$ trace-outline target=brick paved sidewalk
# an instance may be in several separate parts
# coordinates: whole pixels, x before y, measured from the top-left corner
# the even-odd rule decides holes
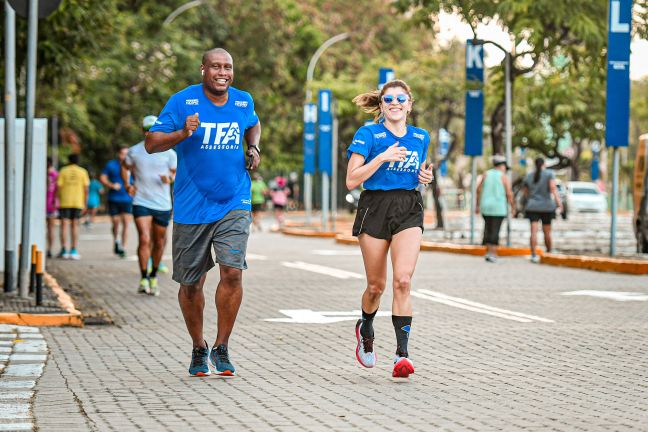
[[[250,238],[249,270],[244,275],[244,300],[229,348],[240,375],[234,379],[187,377],[191,345],[176,300],[177,287],[168,275],[160,277],[161,296],[157,298],[135,295],[138,278],[137,263],[112,257],[108,224],[100,224],[82,236],[80,262],[57,262],[51,267],[84,288],[113,318],[116,325],[42,329],[51,353],[45,371],[37,385],[33,411],[37,427],[42,431],[219,430],[281,431],[484,430],[648,430],[648,415],[644,405],[648,391],[647,322],[648,302],[622,302],[588,297],[560,296],[561,292],[580,290],[648,292],[648,278],[539,266],[517,257],[491,265],[479,258],[435,253],[422,254],[412,288],[420,295],[414,299],[415,316],[410,350],[418,371],[408,382],[393,382],[389,374],[395,339],[389,317],[376,318],[378,365],[373,371],[360,368],[354,357],[355,341],[351,311],[358,309],[364,283],[361,259],[354,247],[337,245],[328,239],[304,239],[265,233]],[[458,306],[420,290],[427,290],[547,320],[543,321],[504,318]],[[218,275],[213,270],[207,278],[206,334],[211,345],[215,336],[215,308],[212,299]],[[348,320],[319,324],[264,321],[271,318],[288,320],[285,311],[325,311],[322,321]],[[345,272],[321,274],[303,269],[313,264]],[[388,287],[381,310],[388,312],[391,298]]]

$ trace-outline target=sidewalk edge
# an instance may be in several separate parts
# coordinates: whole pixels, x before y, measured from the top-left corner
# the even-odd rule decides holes
[[[81,312],[77,310],[71,298],[60,286],[54,277],[48,273],[44,273],[44,278],[45,282],[55,293],[61,306],[69,313],[65,314],[47,314],[15,313],[0,313],[0,323],[5,324],[33,326],[64,326],[83,327],[83,322]]]
[[[545,253],[541,258],[541,263],[545,264],[605,272],[610,272],[640,275],[644,275],[648,274],[648,261],[616,258],[608,257],[593,257],[577,255],[562,255]]]

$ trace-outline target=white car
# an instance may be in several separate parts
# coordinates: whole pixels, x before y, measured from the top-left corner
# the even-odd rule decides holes
[[[596,184],[591,182],[571,181],[567,183],[566,199],[569,212],[588,212],[603,213],[607,211],[608,206],[606,194],[600,192]]]

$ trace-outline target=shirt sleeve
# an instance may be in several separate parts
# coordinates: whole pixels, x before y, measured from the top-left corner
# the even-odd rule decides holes
[[[160,132],[169,133],[174,132],[182,128],[184,123],[180,121],[180,113],[178,107],[176,94],[169,99],[169,100],[158,117],[154,125],[150,128],[150,132]]]
[[[129,148],[127,152],[127,154],[124,160],[124,164],[131,167],[134,165],[133,154],[133,148]],[[121,173],[120,171],[120,175],[121,177]],[[121,166],[120,169],[121,171]]]
[[[177,168],[177,155],[175,151],[171,150],[169,151],[168,168],[170,170],[176,170]]]
[[[259,119],[258,116],[255,111],[253,99],[250,97],[248,108],[247,123],[245,129],[246,130],[252,127],[253,127],[259,123]]]
[[[358,130],[354,136],[351,144],[347,150],[347,159],[351,158],[352,153],[356,153],[362,155],[366,159],[371,152],[372,147],[373,143],[373,136],[371,132],[368,128],[363,126]]]
[[[109,176],[108,164],[106,164],[103,169],[102,168],[101,174]]]

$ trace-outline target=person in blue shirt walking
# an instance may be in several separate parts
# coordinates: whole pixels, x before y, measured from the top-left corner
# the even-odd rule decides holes
[[[413,99],[409,86],[401,80],[387,82],[380,90],[359,95],[352,100],[366,112],[374,114],[376,123],[362,127],[357,131],[347,152],[348,160],[346,186],[350,191],[362,184],[365,189],[361,195],[353,228],[353,235],[358,237],[363,258],[367,280],[367,286],[362,297],[362,317],[356,324],[356,357],[362,366],[370,368],[375,366],[377,358],[373,345],[374,339],[373,321],[380,304],[380,300],[385,288],[387,274],[387,254],[391,250],[393,274],[392,322],[395,330],[397,343],[392,376],[406,378],[415,371],[408,352],[408,342],[412,320],[412,308],[410,296],[411,281],[418,257],[424,224],[424,212],[422,198],[417,188],[421,184],[428,185],[433,179],[432,166],[425,163],[430,139],[428,131],[407,124],[407,118],[412,109]]]
[[[113,252],[117,255],[123,258],[127,255],[125,251],[127,240],[128,226],[132,212],[132,198],[128,193],[121,177],[121,166],[127,154],[128,148],[124,146],[118,148],[117,157],[107,163],[101,173],[99,180],[108,190],[108,212],[111,218],[112,224],[112,230],[114,245]],[[120,224],[121,226],[121,237],[119,234]]]
[[[245,258],[251,222],[250,177],[246,168],[255,170],[260,162],[259,144],[261,133],[261,126],[250,94],[231,86],[234,79],[234,68],[232,56],[221,47],[204,52],[201,65],[202,83],[190,86],[171,97],[146,137],[145,148],[150,153],[161,152],[173,148],[177,151],[178,164],[174,190],[174,206],[172,243],[173,255],[173,279],[180,284],[179,301],[186,325],[193,342],[192,358],[189,369],[190,376],[205,376],[210,374],[209,362],[219,375],[235,375],[235,368],[229,358],[228,343],[242,299],[242,271],[248,267]],[[204,284],[206,273],[215,265],[209,248],[213,248],[220,273],[216,296],[217,320],[218,328],[215,342],[211,351],[203,335]],[[247,141],[247,151],[243,147],[243,140]]]
[[[88,228],[94,223],[94,219],[101,202],[101,195],[104,191],[102,184],[97,180],[95,172],[90,172],[90,178],[91,178],[89,186],[87,203],[86,206],[86,219],[83,225]]]

